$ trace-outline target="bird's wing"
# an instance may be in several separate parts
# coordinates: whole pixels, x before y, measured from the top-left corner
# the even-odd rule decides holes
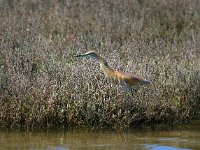
[[[123,80],[127,85],[128,86],[135,86],[139,84],[140,84],[145,81],[145,79],[138,77],[133,74],[123,72],[117,71],[115,71],[115,73],[117,77],[119,80]]]

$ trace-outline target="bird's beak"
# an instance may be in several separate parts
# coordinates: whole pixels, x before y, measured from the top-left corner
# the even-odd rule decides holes
[[[79,55],[74,55],[74,57],[84,57],[86,55],[82,54],[77,54]]]
[[[74,57],[80,57],[93,58],[93,59],[98,60],[97,58],[98,56],[93,54],[89,54],[85,53],[87,54],[82,54],[74,55]]]
[[[74,55],[74,57],[81,57],[80,53],[79,55]]]

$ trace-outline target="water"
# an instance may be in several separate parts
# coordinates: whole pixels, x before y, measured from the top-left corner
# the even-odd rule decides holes
[[[142,150],[181,150],[196,149],[200,149],[200,131],[193,130],[165,131],[149,131],[139,130],[126,132],[98,131],[76,130],[78,131],[53,132],[18,132],[4,131],[0,131],[0,150],[131,150],[135,149]]]

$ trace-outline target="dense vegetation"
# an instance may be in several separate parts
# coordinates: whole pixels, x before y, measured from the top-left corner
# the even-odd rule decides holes
[[[189,123],[194,120],[200,120],[200,4],[198,0],[125,0],[83,0],[79,1],[67,0],[0,0],[0,128],[23,128],[27,129],[40,128],[56,128],[79,127],[104,128],[132,128],[136,126],[163,124],[171,125]],[[105,78],[96,62],[91,60],[73,58],[73,54],[82,53],[90,50],[94,50],[107,60],[112,68],[123,71],[131,72],[144,77],[152,81],[152,85],[142,87],[136,92],[127,93],[120,91],[121,96],[117,96],[118,87]]]

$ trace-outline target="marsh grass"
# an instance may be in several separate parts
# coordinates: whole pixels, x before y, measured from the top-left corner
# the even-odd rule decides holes
[[[136,126],[163,124],[171,125],[189,123],[200,118],[200,48],[200,3],[196,0],[147,1],[141,0],[117,0],[101,1],[97,0],[71,1],[60,0],[56,1],[46,1],[32,0],[28,1],[0,0],[0,126],[4,128],[23,128],[27,129],[48,128],[86,127],[95,128],[132,128]],[[124,93],[122,90],[119,97],[117,92],[118,87],[105,78],[96,62],[90,60],[73,58],[74,54],[86,52],[90,50],[94,50],[104,57],[113,68],[123,71],[131,72],[144,77],[152,81],[150,86],[141,87],[137,92]]]

